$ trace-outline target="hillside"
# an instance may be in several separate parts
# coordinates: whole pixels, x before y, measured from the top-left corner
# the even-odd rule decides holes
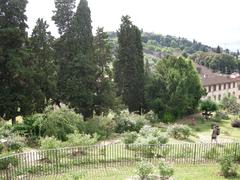
[[[160,34],[158,34],[143,32],[142,35],[142,39],[145,61],[147,60],[152,67],[158,60],[170,55],[175,56],[188,56],[198,63],[205,66],[213,69],[213,70],[228,74],[233,72],[240,71],[239,52],[232,52],[227,49],[224,50],[220,47],[214,48],[196,41],[196,40],[191,41],[185,38],[172,36],[168,35],[164,36]],[[111,41],[114,53],[116,54],[117,46],[117,32],[108,32]]]

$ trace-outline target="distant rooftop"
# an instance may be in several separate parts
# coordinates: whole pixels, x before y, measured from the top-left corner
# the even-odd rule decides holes
[[[240,77],[238,73],[236,73],[229,75],[224,75],[219,73],[215,73],[210,69],[204,66],[200,65],[196,63],[194,63],[195,66],[197,70],[200,75],[200,78],[204,87],[205,86],[220,84],[233,82],[240,81]]]

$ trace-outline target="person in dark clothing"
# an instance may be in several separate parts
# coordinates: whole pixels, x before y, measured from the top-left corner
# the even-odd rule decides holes
[[[213,139],[217,144],[217,136],[220,135],[220,129],[218,125],[217,125],[213,127],[212,135],[211,142],[213,142]]]

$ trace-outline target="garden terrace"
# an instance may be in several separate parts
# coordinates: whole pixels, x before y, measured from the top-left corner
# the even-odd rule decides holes
[[[198,143],[186,144],[147,145],[131,145],[115,144],[100,146],[84,146],[80,147],[46,150],[30,152],[26,153],[14,154],[0,159],[0,180],[19,179],[26,179],[38,177],[44,177],[50,175],[57,175],[74,171],[86,171],[90,174],[99,169],[107,169],[123,167],[134,167],[138,161],[145,160],[154,164],[158,163],[160,159],[165,159],[168,163],[192,165],[201,164],[213,164],[217,162],[219,158],[227,154],[231,154],[238,160],[240,160],[240,143],[221,143],[217,144],[213,143],[203,144]]]

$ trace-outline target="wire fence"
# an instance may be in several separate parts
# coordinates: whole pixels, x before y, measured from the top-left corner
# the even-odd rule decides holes
[[[102,168],[129,166],[134,166],[138,161],[145,160],[153,163],[158,163],[160,159],[165,159],[167,162],[181,164],[193,164],[216,163],[219,158],[227,154],[231,154],[240,160],[240,143],[221,143],[215,144],[176,144],[154,145],[133,145],[115,144],[100,146],[92,146],[76,147],[57,149],[45,150],[16,154],[1,158],[0,159],[0,180],[27,179],[38,176],[44,176],[64,173],[73,171],[86,170],[91,173],[91,171]]]

